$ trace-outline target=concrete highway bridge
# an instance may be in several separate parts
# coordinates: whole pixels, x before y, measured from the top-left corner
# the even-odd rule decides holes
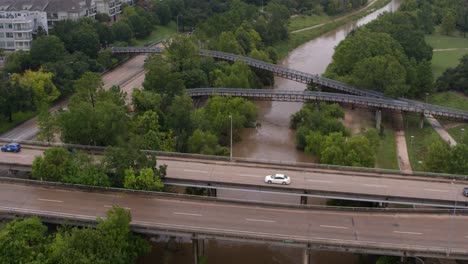
[[[421,113],[421,117],[428,115],[465,120],[468,120],[468,111],[465,111],[428,104],[403,98],[396,99],[387,97],[381,93],[376,91],[359,89],[348,85],[344,83],[316,75],[295,70],[258,60],[230,53],[209,50],[199,49],[200,55],[231,61],[242,61],[253,67],[271,72],[277,76],[307,84],[311,83],[337,91],[353,95],[366,97],[365,102],[352,99],[354,103],[361,106],[364,105],[371,106],[378,109],[393,109],[397,110]],[[165,49],[157,47],[112,47],[110,50],[115,54],[137,54],[160,53]],[[315,96],[305,100],[319,100],[341,102],[346,99],[341,95],[330,93],[323,93],[327,96]],[[381,115],[381,110],[376,110],[376,126],[380,129]],[[266,99],[266,93],[275,93],[271,90],[267,90],[263,95],[256,91],[258,100],[261,96]],[[292,98],[292,96],[283,94],[287,91],[280,91],[285,99]],[[270,98],[275,99],[279,99],[281,95],[273,94]],[[227,95],[227,89],[223,92]],[[336,100],[331,98],[336,96]],[[249,97],[253,97],[252,93]]]
[[[464,197],[462,193],[463,188],[468,187],[468,175],[417,174],[406,175],[396,171],[302,163],[291,163],[244,159],[236,158],[230,162],[228,157],[223,157],[151,151],[144,151],[149,154],[155,154],[158,158],[158,164],[168,164],[167,174],[164,184],[177,186],[207,188],[211,196],[216,196],[218,190],[234,190],[248,192],[290,195],[297,198],[297,203],[306,204],[309,197],[364,201],[388,204],[400,204],[462,209],[468,209],[468,198]],[[97,154],[103,154],[104,147],[61,144],[57,143],[49,144],[41,142],[21,141],[23,149],[21,153],[1,153],[0,158],[0,168],[7,169],[13,172],[20,171],[31,171],[34,158],[43,154],[44,150],[52,146],[58,146],[77,149]],[[279,185],[271,185],[264,183],[264,176],[276,173],[285,173],[291,177],[292,182],[289,186]]]
[[[468,217],[462,213],[452,213],[432,211],[420,211],[413,209],[370,209],[348,208],[332,209],[325,207],[316,208],[306,206],[286,207],[279,205],[270,205],[236,201],[227,201],[217,198],[137,191],[111,188],[102,188],[3,178],[0,178],[0,217],[8,218],[36,216],[49,223],[64,223],[78,225],[96,225],[96,217],[105,217],[105,212],[114,206],[119,206],[131,211],[132,215],[131,229],[139,233],[185,237],[193,241],[195,259],[199,255],[205,241],[210,239],[268,244],[301,248],[303,253],[303,263],[309,263],[309,250],[320,250],[405,256],[468,259]]]

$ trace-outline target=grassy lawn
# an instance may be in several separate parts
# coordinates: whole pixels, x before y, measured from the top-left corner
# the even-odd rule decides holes
[[[435,49],[459,48],[468,48],[468,37],[466,38],[465,38],[457,32],[452,34],[451,36],[444,35],[437,32],[436,32],[431,35],[427,35],[425,38],[427,43]]]
[[[392,0],[377,0],[373,5],[368,8],[347,17],[343,19],[336,21],[340,17],[335,17],[335,21],[313,29],[300,32],[289,35],[289,39],[285,41],[280,42],[274,45],[278,53],[279,59],[284,58],[288,53],[296,48],[301,45],[325,33],[335,29],[351,21],[357,20],[382,7],[389,3]],[[307,19],[302,19],[305,21],[299,22],[307,25],[306,27],[309,27],[323,23],[324,22],[317,22],[321,20],[317,18],[310,18],[310,21],[315,21],[315,25],[312,22],[306,22]],[[294,24],[290,24],[290,27],[295,26],[300,24],[298,22],[294,22]],[[322,19],[326,19],[327,17],[322,17]],[[331,18],[328,17],[329,21]],[[347,14],[342,15],[346,16]]]
[[[19,112],[13,114],[13,122],[9,123],[3,115],[0,115],[0,133],[3,133],[7,131],[25,121],[35,116],[37,112]]]
[[[291,18],[289,23],[288,28],[289,31],[293,31],[305,28],[310,27],[330,21],[331,21],[331,17],[324,15],[321,16],[315,15],[308,16],[304,15],[299,15]]]
[[[447,107],[460,109],[464,110],[468,110],[468,97],[465,96],[460,93],[449,91],[447,92],[443,92],[432,94],[428,96],[428,103],[439,105]]]
[[[434,51],[432,61],[432,69],[434,76],[435,80],[442,75],[444,71],[448,68],[453,67],[451,68],[456,67],[459,63],[460,58],[464,55],[468,54],[468,50],[455,50],[451,51]]]
[[[390,123],[388,122],[384,122],[384,131],[383,136],[381,139],[379,147],[377,151],[376,157],[376,161],[375,168],[390,169],[399,170],[396,151],[396,147],[394,131]]]
[[[463,125],[447,129],[448,133],[452,136],[457,143],[461,143],[463,142],[466,144],[468,144],[468,124],[463,124]]]
[[[176,32],[176,23],[172,21],[166,26],[156,26],[152,33],[146,38],[142,39],[139,39],[135,40],[135,46],[142,46],[146,43],[155,40],[169,37],[175,34]]]
[[[425,121],[423,130],[419,126],[420,118],[419,114],[412,113],[404,114],[404,122],[407,127],[405,134],[407,147],[411,165],[414,171],[423,171],[423,164],[419,164],[418,161],[423,161],[425,155],[427,151],[427,147],[433,142],[442,140],[435,130],[431,126],[430,124]]]

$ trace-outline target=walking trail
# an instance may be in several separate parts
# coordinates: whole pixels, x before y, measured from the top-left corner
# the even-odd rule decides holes
[[[395,139],[397,151],[398,163],[401,172],[410,174],[413,172],[411,166],[409,158],[405,135],[403,118],[402,113],[398,112],[399,113],[394,113],[393,118],[393,124],[395,132]]]

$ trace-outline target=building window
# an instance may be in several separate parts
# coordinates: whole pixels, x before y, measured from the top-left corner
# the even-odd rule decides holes
[[[12,27],[14,26],[10,23],[6,25],[9,25],[7,27],[10,29],[14,28]]]
[[[20,38],[24,37],[23,36],[22,33],[17,33],[17,37]]]
[[[0,41],[0,48],[4,48],[6,45],[6,43],[2,41]]]
[[[14,47],[14,42],[7,42],[7,47]]]
[[[23,42],[19,42],[17,43],[19,47],[22,47],[23,46]]]
[[[6,38],[13,38],[13,33],[11,32],[6,32]]]
[[[0,29],[3,29],[4,28],[4,24],[2,23],[0,23]]]
[[[0,33],[0,38],[5,38],[5,33],[1,32]]]

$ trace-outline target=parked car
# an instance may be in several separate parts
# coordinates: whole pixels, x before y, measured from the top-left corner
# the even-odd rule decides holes
[[[269,183],[269,184],[273,183],[286,185],[291,183],[291,179],[287,175],[281,174],[276,174],[272,175],[267,175],[265,178],[265,183]]]
[[[463,191],[463,195],[467,197],[468,197],[468,187],[466,188],[464,188]]]
[[[4,152],[20,152],[21,150],[21,145],[18,143],[10,143],[8,144],[7,144],[1,147],[1,151]]]

